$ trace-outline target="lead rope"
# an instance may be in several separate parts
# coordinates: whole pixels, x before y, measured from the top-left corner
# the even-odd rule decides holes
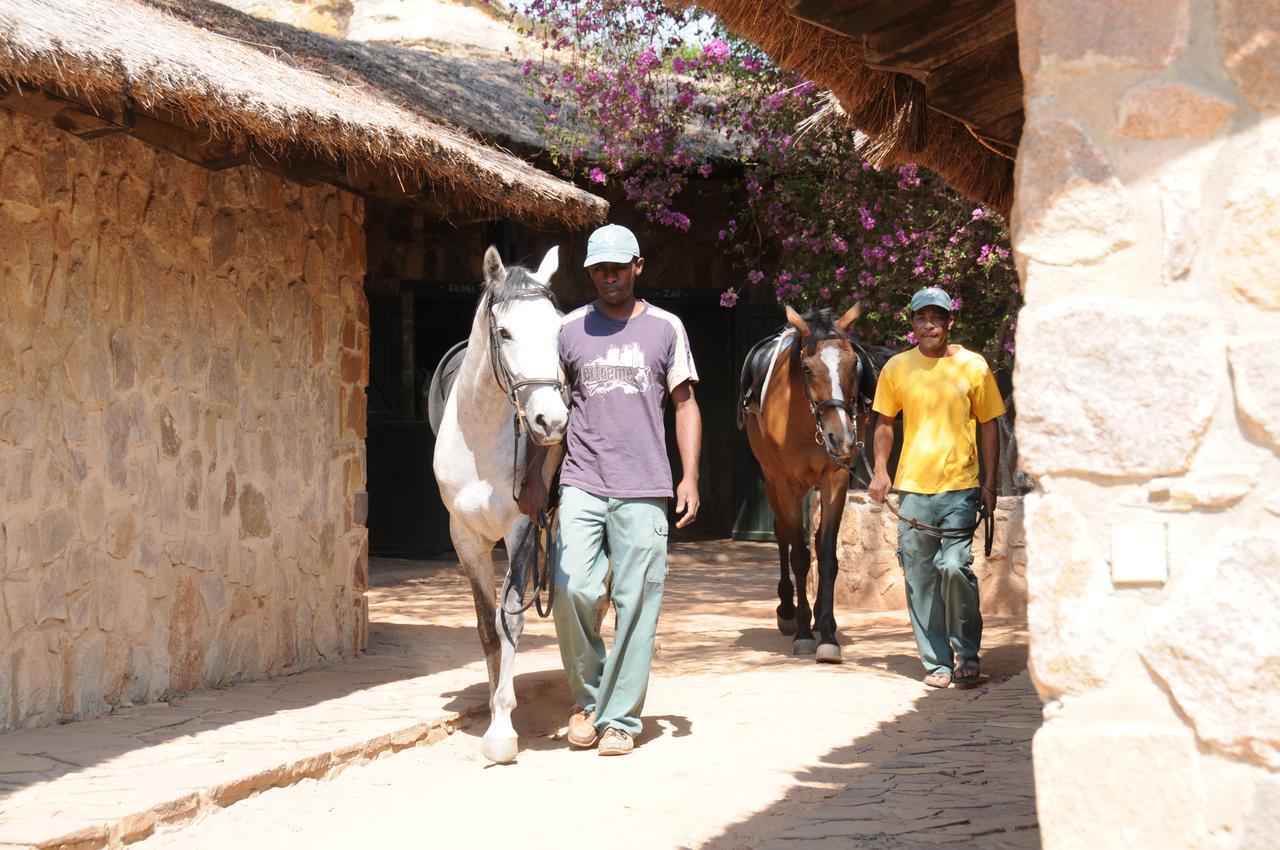
[[[979,502],[977,520],[973,525],[954,528],[944,528],[923,523],[915,518],[903,516],[897,508],[886,498],[884,503],[893,515],[912,529],[940,540],[959,539],[973,539],[978,528],[982,527],[984,531],[984,557],[991,557],[994,539],[994,519],[983,503]],[[858,455],[867,474],[868,486],[873,475],[865,453],[865,442],[857,441]],[[836,463],[854,476],[854,470],[835,457]],[[901,497],[901,491],[893,491]]]
[[[924,523],[915,518],[903,516],[897,508],[886,498],[884,503],[893,515],[914,530],[940,540],[955,540],[972,539],[980,526],[984,531],[984,557],[991,557],[994,539],[994,519],[985,506],[980,500],[976,522],[972,525],[954,528],[945,528]],[[874,475],[866,456],[864,440],[859,439],[856,443],[858,457],[867,473],[867,484],[869,485]],[[863,398],[859,393],[855,413],[855,432],[858,413],[864,413],[869,421],[869,408],[863,404]],[[838,466],[849,472],[851,478],[857,477],[853,469],[828,450],[828,454]],[[901,491],[896,491],[901,498]],[[826,441],[820,441],[824,446]]]

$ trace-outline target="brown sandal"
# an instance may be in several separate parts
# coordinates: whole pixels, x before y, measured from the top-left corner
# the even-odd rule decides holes
[[[923,679],[923,683],[931,687],[940,688],[947,688],[952,682],[952,675],[950,671],[942,670],[937,670],[926,675]]]

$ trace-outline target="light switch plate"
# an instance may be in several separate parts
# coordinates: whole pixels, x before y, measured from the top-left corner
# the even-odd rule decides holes
[[[1113,585],[1163,585],[1168,577],[1166,526],[1158,522],[1128,522],[1113,525],[1111,537],[1111,572]]]

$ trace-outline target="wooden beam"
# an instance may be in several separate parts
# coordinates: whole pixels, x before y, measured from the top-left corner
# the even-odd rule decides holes
[[[931,71],[1016,32],[1014,0],[935,0],[910,16],[866,34],[863,40],[864,53],[863,60],[869,67],[900,72]]]
[[[991,43],[929,73],[926,77],[926,103],[931,109],[955,118],[982,132],[987,131],[1003,119],[1021,110],[1023,105],[1023,85],[1019,64],[1016,34],[1009,34],[998,41]],[[1016,143],[1016,139],[1008,139],[1002,130],[1000,140],[1007,143]]]
[[[1015,149],[1019,143],[1025,119],[1024,112],[1021,108],[1009,115],[989,123],[980,129],[975,129],[978,135],[984,138]]]
[[[843,35],[856,37],[885,26],[930,4],[931,0],[787,0],[788,13],[794,17]]]

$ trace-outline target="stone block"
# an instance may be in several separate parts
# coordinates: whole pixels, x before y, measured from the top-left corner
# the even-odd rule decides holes
[[[1280,451],[1280,373],[1270,361],[1269,354],[1273,347],[1280,343],[1280,334],[1257,335],[1236,337],[1231,340],[1228,350],[1237,411],[1242,419],[1256,435],[1275,451]]]
[[[1211,263],[1214,275],[1224,290],[1267,310],[1280,310],[1280,266],[1274,261],[1280,246],[1280,119],[1261,122],[1256,131],[1257,141],[1242,153],[1235,156],[1228,171],[1231,182],[1217,232]]]
[[[1123,69],[1159,70],[1186,51],[1188,42],[1190,14],[1188,0],[1132,0],[1122,3],[1094,0],[1065,4],[1051,0],[1022,0],[1016,6],[1021,64],[1024,75],[1032,80],[1038,72],[1058,70],[1079,73],[1109,73]]]
[[[1236,112],[1235,104],[1213,93],[1189,84],[1179,82],[1149,81],[1137,85],[1124,94],[1118,106],[1118,116],[1115,132],[1119,137],[1146,140],[1177,138],[1197,139],[1214,136],[1223,130]]]
[[[38,179],[39,163],[33,155],[24,151],[10,151],[0,162],[0,200],[3,200],[7,214],[18,223],[30,223],[38,220],[45,205]]]
[[[1035,735],[1032,754],[1036,780],[1036,805],[1044,850],[1070,850],[1111,847],[1158,848],[1165,850],[1198,850],[1209,845],[1199,829],[1205,794],[1198,768],[1194,737],[1183,727],[1146,722],[1088,723],[1071,722],[1068,716],[1048,721]]]
[[[34,464],[34,453],[30,448],[17,451],[8,452],[9,463],[5,479],[5,488],[7,504],[11,508],[15,507],[30,498],[32,494],[32,480]]]
[[[1165,478],[1153,480],[1147,489],[1149,503],[1155,508],[1165,510],[1185,511],[1205,509],[1216,510],[1228,507],[1237,503],[1252,492],[1257,483],[1257,476],[1251,473],[1229,472],[1202,472],[1179,478]]]
[[[211,355],[207,383],[207,388],[211,400],[216,403],[223,404],[234,404],[238,396],[238,386],[234,362],[229,352],[225,350],[216,350]]]
[[[1236,757],[1253,761],[1272,770],[1280,769],[1280,714],[1273,710],[1274,694],[1280,692],[1280,620],[1273,614],[1280,609],[1280,536],[1242,529],[1230,529],[1199,557],[1189,559],[1190,569],[1176,585],[1169,601],[1151,616],[1141,654],[1151,670],[1167,684],[1173,700],[1194,726],[1197,737],[1204,743]]]
[[[133,387],[135,370],[132,344],[129,332],[123,329],[117,329],[111,334],[110,343],[111,361],[114,374],[114,389],[118,391],[127,391]]]
[[[1218,0],[1219,37],[1225,66],[1241,93],[1252,105],[1260,110],[1280,111],[1280,7],[1272,0]]]
[[[270,536],[271,530],[270,518],[265,496],[252,485],[246,484],[241,487],[238,499],[240,511],[240,535],[241,539],[250,538],[266,538]]]
[[[134,515],[130,509],[113,514],[108,521],[106,532],[106,546],[108,554],[113,558],[119,560],[128,559],[133,554],[137,531]]]
[[[1088,523],[1069,501],[1060,496],[1031,494],[1025,500],[1028,552],[1035,567],[1027,572],[1027,614],[1031,640],[1029,664],[1037,690],[1044,700],[1059,698],[1063,693],[1078,693],[1101,687],[1108,681],[1120,647],[1120,626],[1107,603],[1111,593],[1108,564],[1101,555],[1109,550],[1103,532]]]
[[[62,556],[68,544],[75,538],[78,528],[75,517],[69,509],[58,509],[43,512],[36,522],[42,562],[48,563]]]
[[[1078,124],[1064,120],[1042,120],[1028,123],[1020,144],[1012,234],[1015,250],[1048,265],[1069,265],[1095,262],[1133,243],[1135,237],[1127,195],[1103,152],[1093,143]]]
[[[1277,839],[1280,835],[1280,779],[1271,776],[1259,779],[1254,790],[1254,801],[1250,811],[1245,820],[1242,839],[1236,850],[1274,850]]]
[[[1208,426],[1219,394],[1226,343],[1222,330],[1206,317],[1205,311],[1188,305],[1113,298],[1064,297],[1042,308],[1026,307],[1019,316],[1019,356],[1017,364],[1019,462],[1030,475],[1064,472],[1085,472],[1105,476],[1169,475],[1187,470]],[[1168,415],[1170,397],[1181,399],[1178,416]]]
[[[39,625],[51,621],[65,621],[69,618],[66,604],[67,588],[65,560],[60,559],[38,570],[36,597],[35,624]]]

